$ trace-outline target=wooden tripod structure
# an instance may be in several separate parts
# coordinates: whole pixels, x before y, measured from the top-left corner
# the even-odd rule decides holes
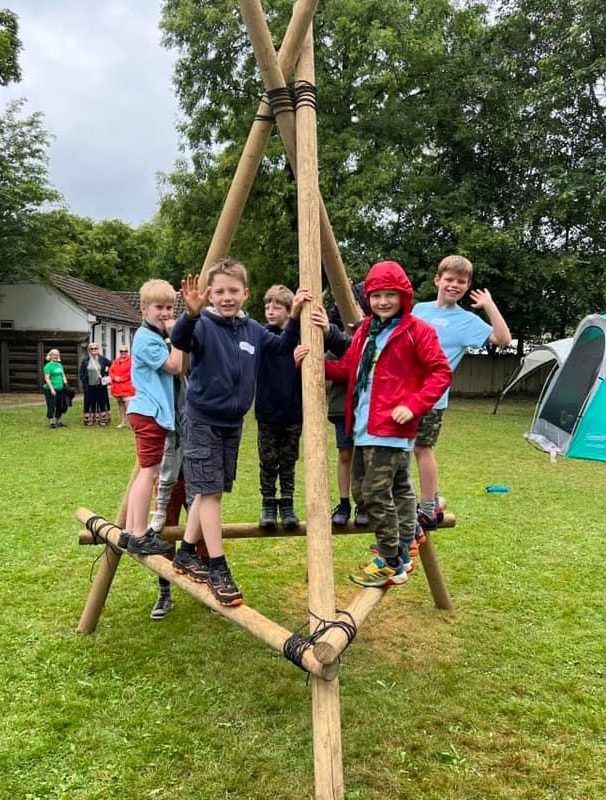
[[[275,121],[278,127],[292,170],[297,180],[300,284],[310,289],[314,298],[322,295],[321,271],[324,267],[344,323],[356,322],[358,315],[349,282],[319,189],[317,161],[316,106],[312,22],[319,0],[297,0],[279,55],[275,51],[260,0],[238,0],[266,89],[226,199],[200,275],[203,284],[208,268],[220,257],[227,255]],[[313,637],[302,643],[296,663],[311,674],[315,792],[316,800],[340,800],[344,797],[338,672],[340,655],[387,590],[375,588],[360,589],[347,609],[337,615],[332,564],[332,535],[329,504],[323,340],[320,329],[311,324],[309,308],[304,308],[301,321],[301,340],[312,348],[303,365],[303,433],[305,445],[306,523],[310,625]],[[81,537],[82,543],[104,541],[109,545],[94,580],[77,631],[84,633],[94,633],[123,551],[118,548],[119,529],[124,523],[129,484],[114,525],[81,507],[75,516],[88,527],[88,536]],[[244,604],[235,608],[220,606],[207,588],[175,573],[166,559],[160,556],[134,557],[146,567],[171,581],[205,604],[288,656],[288,645],[301,639]],[[451,609],[451,602],[432,543],[429,537],[419,551],[435,605],[441,609]],[[249,525],[241,536],[265,535],[264,531]],[[294,72],[294,94],[287,86]],[[179,538],[181,531],[173,529],[171,538]]]

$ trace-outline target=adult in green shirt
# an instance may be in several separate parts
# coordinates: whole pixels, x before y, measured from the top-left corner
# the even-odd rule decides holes
[[[67,404],[64,392],[64,388],[67,381],[62,364],[60,360],[60,350],[52,348],[46,355],[46,363],[43,369],[44,381],[44,389],[47,411],[47,416],[50,428],[54,428],[65,427],[60,418],[67,409]]]

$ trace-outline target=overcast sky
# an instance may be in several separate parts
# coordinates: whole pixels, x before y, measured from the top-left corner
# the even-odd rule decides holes
[[[46,128],[56,137],[49,150],[51,184],[61,192],[72,213],[97,219],[118,218],[136,226],[153,215],[158,201],[156,172],[171,170],[178,155],[176,124],[178,112],[171,82],[174,56],[161,46],[159,27],[161,0],[0,0],[0,7],[6,7],[18,14],[20,30],[22,82],[0,89],[0,108],[12,97],[27,98],[26,112],[43,111]]]

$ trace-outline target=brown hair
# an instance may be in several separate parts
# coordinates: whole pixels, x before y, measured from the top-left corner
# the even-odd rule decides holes
[[[449,271],[453,272],[458,275],[466,278],[470,283],[473,276],[473,263],[464,257],[456,255],[451,255],[442,259],[437,268],[437,276],[440,277],[444,272]]]
[[[170,283],[162,279],[151,279],[144,283],[141,287],[139,292],[141,305],[147,305],[154,303],[170,304],[174,305],[176,300],[176,292]]]
[[[206,278],[206,282],[208,286],[212,285],[215,276],[222,274],[232,277],[241,282],[246,289],[248,286],[247,272],[245,267],[240,262],[227,258],[221,258],[209,268]]]
[[[284,306],[289,312],[292,308],[294,296],[292,291],[282,284],[274,284],[268,288],[264,296],[263,304],[267,304],[271,302]]]

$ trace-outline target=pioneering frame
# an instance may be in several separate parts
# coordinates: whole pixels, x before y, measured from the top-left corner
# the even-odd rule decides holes
[[[245,604],[236,608],[219,605],[207,587],[174,572],[165,557],[128,555],[283,654],[311,675],[315,800],[344,800],[338,671],[339,657],[387,590],[383,588],[361,588],[345,611],[336,613],[332,550],[332,535],[329,496],[323,339],[321,330],[312,324],[307,303],[301,316],[301,340],[312,348],[302,365],[306,521],[298,532],[280,530],[270,533],[250,524],[223,526],[224,538],[276,535],[306,535],[307,547],[310,636],[306,638],[288,631]],[[238,0],[266,89],[228,193],[199,278],[203,286],[208,268],[219,258],[227,255],[275,122],[278,127],[297,185],[300,285],[309,288],[314,297],[321,297],[323,265],[344,324],[357,322],[358,313],[351,288],[318,186],[315,79],[312,22],[319,0],[297,0],[279,54],[275,50],[260,0]],[[82,633],[94,633],[123,552],[118,546],[119,531],[125,523],[128,494],[137,470],[136,466],[113,524],[85,508],[78,508],[75,516],[88,527],[80,536],[80,544],[105,542],[108,546],[90,590],[77,630]],[[420,556],[436,608],[450,610],[452,605],[430,536],[420,547]],[[177,527],[163,530],[164,539],[181,539],[184,529]],[[343,533],[360,533],[361,529],[350,526]],[[454,525],[454,518],[449,514],[444,525]],[[294,72],[294,90],[287,85]]]

